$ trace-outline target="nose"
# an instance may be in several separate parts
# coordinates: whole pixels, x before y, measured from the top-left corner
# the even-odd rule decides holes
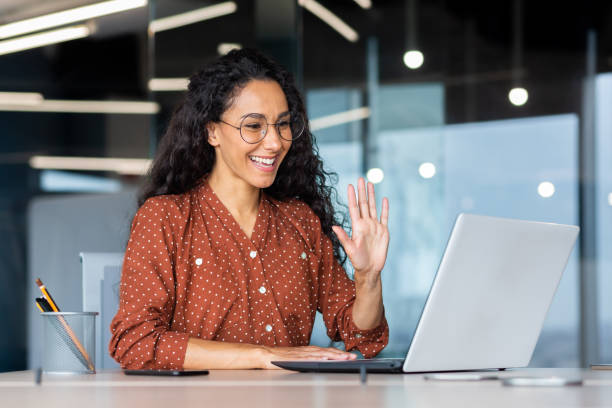
[[[282,139],[280,138],[280,134],[276,126],[269,124],[267,132],[263,140],[263,146],[266,150],[271,151],[279,151],[282,146]]]

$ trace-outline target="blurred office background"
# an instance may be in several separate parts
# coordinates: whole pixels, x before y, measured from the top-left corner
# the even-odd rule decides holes
[[[595,361],[612,363],[612,271],[612,3],[604,0],[561,3],[515,0],[486,1],[482,0],[249,0],[223,1],[189,0],[0,0],[0,233],[0,303],[6,328],[0,332],[0,371],[22,369],[37,363],[39,353],[33,277],[41,276],[63,308],[81,310],[80,252],[123,252],[135,206],[134,195],[176,104],[181,100],[187,77],[203,64],[235,47],[258,47],[292,70],[306,98],[311,125],[327,168],[337,173],[340,198],[346,197],[346,185],[364,174],[375,184],[380,196],[391,198],[391,245],[383,278],[386,309],[392,336],[383,356],[399,356],[406,351],[456,215],[465,212],[580,225],[582,231],[551,308],[532,361],[533,366],[581,366]],[[319,323],[311,341],[317,345],[329,344]]]

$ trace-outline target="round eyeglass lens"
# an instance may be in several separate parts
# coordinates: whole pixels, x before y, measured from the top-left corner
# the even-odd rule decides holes
[[[295,115],[297,116],[292,116],[291,121],[290,127],[291,135],[289,140],[294,140],[300,137],[303,133],[305,127],[305,123],[303,117],[300,115]]]
[[[250,143],[256,143],[264,138],[267,132],[267,123],[264,117],[257,115],[249,115],[243,119],[240,129],[241,135],[245,142]]]

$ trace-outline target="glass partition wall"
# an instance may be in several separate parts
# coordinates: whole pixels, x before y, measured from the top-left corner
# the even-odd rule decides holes
[[[72,9],[85,9],[101,1],[73,0],[42,5],[35,1],[9,1],[0,6],[0,189],[0,217],[7,241],[2,250],[0,299],[16,311],[9,320],[9,331],[0,335],[0,371],[36,365],[36,323],[31,276],[44,275],[52,288],[65,279],[79,279],[78,253],[84,250],[123,251],[135,192],[176,105],[181,101],[188,77],[202,65],[233,48],[257,47],[291,69],[305,97],[311,126],[327,170],[337,173],[338,208],[344,212],[347,185],[363,175],[375,184],[379,197],[388,196],[391,202],[389,255],[382,279],[391,338],[381,356],[399,356],[406,352],[456,215],[463,212],[581,225],[581,241],[572,255],[547,318],[531,364],[535,366],[579,366],[612,359],[612,322],[605,294],[611,284],[609,252],[612,224],[612,186],[607,168],[612,152],[612,128],[610,124],[612,53],[612,5],[603,1],[560,8],[518,0],[461,2],[409,0],[376,1],[274,0],[234,1],[174,0],[124,1],[124,9],[44,28],[39,24],[33,32],[12,31],[15,22]],[[87,203],[91,193],[125,202],[121,232],[96,227],[117,215],[117,207],[100,206],[80,240],[58,238],[59,224],[72,225],[78,214],[60,213],[68,220],[34,229],[59,212],[36,212],[43,208],[74,208],[61,203]],[[82,37],[25,50],[11,52],[9,40],[79,26]],[[331,345],[319,318],[312,337],[312,344]],[[80,308],[80,297],[61,292],[65,307]],[[59,244],[45,249],[36,243],[47,235]]]

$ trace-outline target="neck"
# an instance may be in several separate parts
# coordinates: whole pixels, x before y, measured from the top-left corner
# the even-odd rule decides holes
[[[251,185],[245,181],[241,179],[227,175],[222,175],[216,166],[211,172],[208,178],[208,183],[219,199],[234,216],[240,217],[258,213],[260,194],[260,189]]]

